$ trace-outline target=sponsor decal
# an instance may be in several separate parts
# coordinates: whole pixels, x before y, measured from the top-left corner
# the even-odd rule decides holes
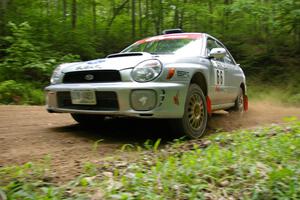
[[[101,69],[102,68],[101,65],[83,65],[76,67],[75,71],[76,70],[81,70],[96,69]]]
[[[176,94],[173,98],[174,104],[179,106],[180,102],[179,104],[179,92],[178,90]]]
[[[75,71],[76,70],[81,70],[94,69],[98,69],[102,68],[102,65],[101,65],[104,61],[105,63],[105,59],[99,59],[97,60],[93,60],[85,62],[76,67]]]
[[[189,72],[185,71],[177,71],[177,77],[182,78],[189,78],[190,77]]]
[[[105,60],[103,59],[99,59],[97,60],[92,60],[87,62],[87,64],[90,64],[88,65],[93,64],[97,64],[105,62]]]

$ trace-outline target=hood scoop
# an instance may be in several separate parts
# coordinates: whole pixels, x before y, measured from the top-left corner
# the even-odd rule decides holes
[[[143,52],[125,52],[127,53],[123,53],[111,54],[106,57],[109,58],[124,57],[139,56],[150,55],[149,53]]]

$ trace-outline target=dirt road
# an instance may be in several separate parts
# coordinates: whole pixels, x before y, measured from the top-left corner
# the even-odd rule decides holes
[[[53,164],[53,170],[59,180],[67,180],[75,176],[81,171],[83,164],[88,161],[96,161],[104,157],[112,155],[119,154],[121,146],[125,144],[133,144],[137,143],[141,144],[148,139],[162,138],[166,142],[174,140],[174,136],[170,135],[165,121],[149,120],[135,120],[119,119],[109,120],[101,126],[85,129],[75,123],[68,114],[50,114],[46,112],[44,107],[38,106],[0,106],[0,166],[5,166],[13,164],[21,164],[30,161],[37,161],[42,159],[49,154]],[[212,132],[217,129],[222,129],[228,131],[236,129],[258,126],[266,124],[282,122],[282,118],[288,116],[296,116],[300,120],[300,108],[290,107],[286,107],[266,102],[251,102],[249,111],[242,116],[221,112],[214,114],[209,121],[208,131]],[[97,140],[103,140],[95,151],[93,146]],[[120,155],[126,156],[126,152]]]

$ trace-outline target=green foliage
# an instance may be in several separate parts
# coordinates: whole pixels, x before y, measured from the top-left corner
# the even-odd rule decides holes
[[[24,93],[24,89],[25,89],[23,85],[18,83],[17,82],[13,80],[8,80],[10,81],[5,81],[0,83],[0,102],[5,103],[3,104],[16,103],[23,103],[21,102],[22,100],[20,99],[28,99],[28,97],[26,93]]]
[[[10,79],[19,80],[30,80],[34,79],[38,80],[45,81],[45,78],[50,72],[48,65],[54,64],[50,62],[53,60],[49,60],[49,63],[45,63],[43,62],[39,53],[40,49],[31,43],[30,39],[30,35],[31,27],[26,21],[23,24],[17,25],[13,23],[9,23],[9,27],[11,28],[12,36],[7,36],[6,39],[11,45],[6,51],[7,55],[5,58],[3,63],[1,63],[0,68],[4,80]]]
[[[230,133],[225,132],[212,135],[202,140],[186,141],[177,141],[169,146],[151,153],[148,150],[137,155],[134,162],[122,164],[114,158],[108,163],[99,164],[91,163],[86,163],[84,167],[85,172],[70,183],[58,186],[52,183],[49,175],[48,165],[39,165],[28,163],[22,166],[6,167],[0,168],[0,189],[11,199],[92,199],[137,199],[256,199],[300,199],[300,162],[300,122],[294,117],[283,119],[290,124],[282,125],[272,125],[268,127],[262,127],[251,130],[242,130]],[[110,171],[102,171],[104,169]]]
[[[40,105],[44,103],[44,92],[40,89],[36,88],[32,83],[24,83],[17,82],[13,80],[10,80],[6,81],[0,82],[0,104],[23,104]]]
[[[160,137],[159,139],[158,139],[155,141],[149,140],[149,139],[144,142],[144,148],[147,150],[154,150],[152,151],[157,152],[159,146],[161,141]]]
[[[95,153],[97,151],[101,143],[101,142],[105,141],[102,139],[98,139],[100,140],[95,141],[93,145],[92,149]]]
[[[5,195],[8,199],[15,199],[38,200],[47,200],[62,199],[64,189],[56,187],[52,184],[47,182],[46,180],[49,179],[47,172],[48,172],[50,162],[48,158],[45,158],[45,160],[38,164],[34,164],[30,162],[26,163],[21,166],[13,166],[1,168],[0,171],[1,182],[0,187],[0,191],[3,190]],[[31,191],[35,190],[35,192]]]
[[[281,85],[282,82],[286,82],[284,80],[280,83],[276,83],[272,82],[274,84],[272,85],[268,85],[264,84],[261,80],[253,79],[249,80],[248,81],[248,95],[251,100],[266,100],[270,102],[289,104],[293,105],[298,106],[300,105],[300,82],[296,84],[297,81],[288,83],[287,81],[285,85]],[[280,81],[279,79],[278,82]]]
[[[133,150],[135,146],[131,144],[126,144],[122,145],[122,146],[120,151],[122,152],[127,151],[132,151]]]
[[[206,32],[215,36],[224,42],[244,70],[248,78],[256,78],[264,84],[276,84],[280,86],[288,85],[292,96],[290,102],[298,102],[299,96],[294,91],[298,89],[300,72],[299,68],[300,62],[298,56],[300,52],[300,2],[295,0],[281,0],[267,1],[245,0],[225,1],[199,0],[173,0],[166,1],[158,0],[146,1],[118,0],[114,1],[100,0],[82,1],[84,0],[68,1],[61,0],[55,1],[41,1],[27,0],[25,4],[23,0],[5,1],[0,6],[0,81],[13,80],[20,82],[36,81],[40,83],[39,89],[48,84],[50,74],[57,64],[79,60],[79,56],[83,61],[106,56],[108,54],[118,52],[137,39],[161,33],[163,29],[180,27],[187,32]]]
[[[32,28],[27,21],[18,25],[11,22],[8,25],[12,34],[12,35],[5,38],[10,45],[6,50],[6,54],[7,54],[2,63],[0,63],[0,68],[1,76],[2,80],[7,80],[11,79],[15,80],[36,81],[43,83],[47,82],[51,74],[53,69],[59,62],[64,61],[73,61],[79,58],[76,56],[69,54],[60,58],[47,55],[53,52],[47,52],[48,54],[43,54],[41,46],[34,45],[33,41],[31,37],[32,33]]]
[[[113,187],[111,181],[108,182],[109,187],[106,188],[108,199],[192,199],[208,199],[232,198],[255,199],[279,199],[283,198],[292,199],[296,199],[300,197],[300,175],[298,170],[300,166],[298,160],[300,155],[298,150],[300,146],[300,123],[296,122],[295,124],[287,127],[275,126],[260,128],[256,130],[242,131],[234,133],[222,133],[209,137],[210,143],[198,141],[194,141],[192,146],[194,150],[188,150],[191,145],[184,143],[179,147],[177,145],[175,149],[169,149],[171,155],[166,157],[157,155],[152,159],[153,155],[147,156],[147,160],[155,160],[156,163],[150,167],[142,163],[138,164],[138,167],[129,166],[123,175],[115,177]],[[205,149],[198,148],[206,144],[210,145],[205,145]]]
[[[44,95],[42,88],[48,84],[50,76],[54,68],[58,63],[78,61],[80,56],[69,54],[60,57],[59,54],[48,51],[43,51],[42,46],[33,45],[35,44],[32,38],[32,27],[26,22],[17,25],[11,22],[9,24],[12,35],[4,38],[11,45],[5,50],[6,54],[0,66],[0,103],[5,104],[37,104],[39,105],[44,103]]]

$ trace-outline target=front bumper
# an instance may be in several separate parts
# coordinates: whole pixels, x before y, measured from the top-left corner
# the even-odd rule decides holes
[[[144,83],[122,82],[115,83],[95,83],[73,84],[63,84],[51,85],[45,88],[47,95],[47,110],[50,112],[71,113],[94,114],[98,114],[108,116],[124,116],[146,118],[180,118],[183,116],[185,100],[188,86],[184,83],[176,83],[154,82]],[[91,90],[97,93],[111,92],[115,94],[118,106],[113,109],[100,107],[73,105],[69,102],[69,106],[61,105],[60,93],[67,94],[74,90],[78,90],[82,91],[87,90]],[[152,91],[154,95],[150,97],[156,99],[150,99],[154,105],[150,110],[135,110],[133,105],[136,101],[137,95],[132,95],[134,91],[141,91],[140,94],[144,91]],[[99,97],[98,101],[101,103],[101,97]],[[105,100],[109,103],[109,100]]]

